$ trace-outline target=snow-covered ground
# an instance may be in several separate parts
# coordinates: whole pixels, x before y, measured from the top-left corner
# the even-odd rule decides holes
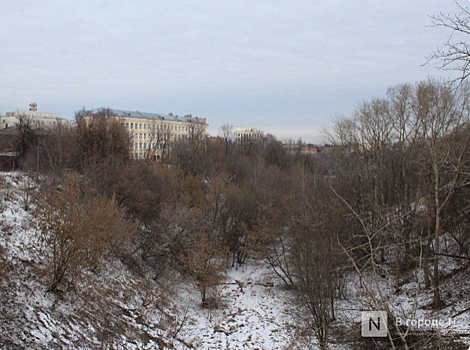
[[[344,325],[348,327],[355,325],[358,334],[360,330],[359,326],[362,311],[377,311],[386,310],[385,304],[391,313],[397,319],[389,321],[389,326],[395,324],[408,326],[411,333],[418,334],[424,334],[428,337],[438,337],[451,338],[470,347],[470,271],[467,270],[441,281],[441,294],[445,305],[439,310],[432,309],[433,293],[431,289],[420,289],[419,284],[413,280],[402,286],[400,293],[396,293],[390,280],[379,277],[378,284],[374,286],[372,279],[364,278],[362,285],[354,274],[348,282],[348,290],[345,298],[337,300],[336,305],[338,319],[336,326]],[[422,276],[415,269],[411,274],[417,274],[417,281]],[[371,302],[371,294],[376,298],[376,302]],[[379,296],[378,288],[383,295],[383,300]]]
[[[296,306],[294,292],[285,289],[263,260],[250,260],[244,265],[226,270],[225,277],[217,288],[218,309],[202,308],[199,291],[193,283],[174,273],[157,282],[141,273],[136,273],[118,259],[111,259],[95,272],[83,271],[84,277],[75,286],[61,294],[47,293],[47,248],[42,244],[34,216],[34,204],[31,199],[35,192],[34,182],[18,173],[0,174],[0,349],[88,349],[92,348],[127,349],[317,349],[305,332],[302,320],[303,312]],[[401,294],[395,294],[386,278],[379,283],[396,315],[406,318],[444,320],[437,332],[447,336],[467,335],[458,340],[470,343],[470,271],[463,271],[442,281],[443,298],[447,304],[442,310],[434,311],[427,307],[432,299],[432,291],[419,289],[412,272],[408,283],[402,286]],[[356,325],[360,320],[362,310],[372,309],[365,289],[351,276],[348,294],[337,303],[337,320],[335,327]],[[336,343],[331,345],[331,349],[349,349],[348,345]],[[457,268],[449,264],[449,269]]]
[[[219,286],[218,291],[222,306],[214,310],[204,309],[200,306],[200,297],[198,293],[186,287],[180,295],[187,306],[189,319],[188,324],[181,333],[199,349],[285,349],[293,345],[298,324],[295,318],[295,310],[292,293],[283,289],[264,262],[251,260],[237,269],[233,268],[228,270],[225,282]]]
[[[175,274],[170,280],[158,282],[133,273],[118,260],[109,261],[95,273],[84,271],[86,277],[77,282],[75,286],[61,294],[47,293],[47,251],[40,238],[34,216],[34,207],[31,198],[35,191],[33,181],[18,173],[2,173],[0,177],[0,186],[2,193],[0,204],[0,285],[0,348],[57,349],[87,349],[94,348],[129,349],[153,349],[159,346],[170,349],[284,349],[298,342],[295,337],[297,328],[292,293],[285,290],[264,262],[251,260],[244,266],[227,270],[226,277],[218,287],[219,308],[210,310],[202,307],[199,293],[192,283]]]

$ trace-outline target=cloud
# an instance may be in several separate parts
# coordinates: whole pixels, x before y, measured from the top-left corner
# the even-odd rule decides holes
[[[428,53],[445,40],[447,33],[426,27],[430,22],[427,16],[441,12],[456,12],[455,3],[436,0],[347,2],[337,0],[312,2],[300,1],[167,1],[114,1],[78,0],[72,4],[64,0],[41,2],[19,0],[2,4],[0,46],[2,82],[0,86],[0,110],[24,108],[30,100],[38,101],[39,106],[69,116],[84,105],[91,107],[108,106],[162,112],[176,111],[206,116],[213,125],[237,115],[248,127],[267,124],[266,116],[282,116],[300,123],[310,121],[313,108],[318,122],[335,112],[349,112],[356,101],[380,94],[391,84],[420,79],[430,74],[443,74],[430,67],[420,67]]]

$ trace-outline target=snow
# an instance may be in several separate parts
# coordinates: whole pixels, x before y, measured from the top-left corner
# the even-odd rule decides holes
[[[434,310],[430,307],[433,299],[432,289],[425,290],[420,288],[419,278],[423,276],[415,271],[416,279],[404,285],[400,294],[396,294],[390,280],[380,278],[376,288],[371,281],[372,275],[366,276],[361,284],[356,276],[351,275],[348,282],[348,292],[347,297],[338,301],[336,305],[337,309],[338,323],[346,325],[361,322],[361,311],[375,311],[386,310],[382,305],[387,304],[393,316],[401,318],[402,323],[406,322],[411,327],[411,331],[418,332],[434,330],[443,335],[457,337],[459,341],[470,346],[470,271],[459,274],[441,282],[441,294],[446,304],[442,309]],[[377,287],[381,289],[385,299],[383,304],[379,300],[378,305],[370,302],[369,292],[378,297]],[[443,270],[450,269],[451,263],[447,267],[444,262]],[[455,296],[452,291],[459,291]]]
[[[193,284],[175,273],[167,283],[162,284],[132,273],[118,260],[110,260],[96,273],[84,271],[85,278],[62,294],[47,293],[47,248],[43,245],[34,216],[35,206],[31,197],[35,192],[33,180],[20,173],[2,173],[0,177],[0,188],[2,196],[0,203],[0,261],[6,268],[0,291],[0,347],[12,346],[33,349],[66,348],[75,349],[87,349],[106,345],[110,348],[135,349],[153,349],[157,343],[167,344],[168,348],[181,349],[283,349],[295,342],[296,322],[293,315],[292,291],[285,291],[264,262],[252,260],[242,267],[227,269],[226,276],[218,290],[221,306],[217,309],[202,309],[199,293]]]
[[[219,302],[219,308],[209,309],[202,307],[200,295],[194,283],[175,273],[169,274],[160,282],[134,273],[118,259],[108,259],[102,268],[95,272],[83,271],[84,278],[62,294],[47,293],[47,248],[42,243],[34,216],[34,181],[21,173],[2,173],[0,179],[0,348],[52,349],[56,348],[85,349],[101,347],[115,349],[155,349],[160,343],[171,349],[316,349],[315,340],[306,335],[302,318],[306,313],[295,304],[295,292],[284,288],[265,262],[253,259],[236,268],[227,268],[215,294]],[[432,291],[423,289],[422,274],[417,270],[409,272],[409,282],[402,286],[400,294],[396,294],[389,279],[380,279],[379,284],[395,315],[410,319],[435,319],[443,321],[438,330],[442,334],[468,334],[470,330],[470,270],[459,272],[442,282],[442,293],[447,306],[437,312],[428,307],[432,300]],[[348,276],[348,294],[336,304],[338,320],[332,326],[336,328],[347,327],[360,322],[362,310],[373,309],[365,286],[361,286],[356,276],[352,274]],[[442,267],[447,273],[460,268],[451,260],[442,259]],[[348,345],[335,343],[330,346],[332,350],[348,349]],[[459,339],[470,346],[470,336]]]
[[[224,283],[218,286],[218,292],[224,307],[213,310],[204,309],[200,306],[201,302],[200,296],[188,287],[182,294],[186,301],[185,305],[188,309],[190,324],[182,330],[182,334],[189,339],[199,349],[284,349],[293,342],[297,323],[293,315],[293,296],[291,292],[284,290],[264,262],[251,260],[237,269],[233,268],[227,271],[227,277]]]

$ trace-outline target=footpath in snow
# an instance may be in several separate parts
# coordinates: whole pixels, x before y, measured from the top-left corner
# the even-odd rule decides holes
[[[295,314],[295,306],[293,302],[293,294],[285,290],[279,281],[262,261],[251,260],[237,269],[233,268],[228,270],[225,282],[219,286],[219,294],[222,305],[217,309],[210,310],[201,308],[200,296],[195,289],[186,289],[180,293],[182,307],[188,308],[188,324],[182,329],[182,337],[189,340],[197,349],[282,349],[289,348],[295,340],[296,327]]]

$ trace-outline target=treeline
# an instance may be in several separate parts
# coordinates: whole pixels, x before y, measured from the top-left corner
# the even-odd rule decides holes
[[[232,143],[228,136],[218,141],[196,138],[173,143],[168,158],[163,161],[137,161],[129,158],[129,139],[124,126],[97,110],[91,122],[85,123],[82,117],[85,111],[77,112],[77,127],[58,126],[50,132],[39,136],[34,147],[25,147],[22,163],[25,169],[49,175],[43,185],[45,207],[40,214],[44,234],[51,247],[52,276],[49,290],[56,290],[73,282],[81,268],[97,269],[106,254],[113,254],[136,272],[157,279],[173,268],[193,279],[199,289],[203,306],[217,306],[215,288],[225,267],[244,263],[247,257],[266,259],[287,287],[297,291],[300,301],[308,311],[310,328],[323,348],[327,347],[335,317],[336,300],[347,293],[346,277],[354,273],[369,295],[371,306],[394,313],[381,292],[379,278],[391,280],[397,294],[407,280],[407,271],[418,268],[423,271],[422,285],[434,292],[432,307],[439,308],[446,302],[441,292],[442,259],[451,259],[459,266],[468,266],[470,262],[469,143],[469,89],[464,83],[457,90],[445,82],[431,79],[415,83],[391,87],[384,98],[374,98],[359,105],[351,117],[337,118],[328,133],[328,142],[335,145],[333,154],[314,157],[288,151],[272,136],[262,142]],[[401,329],[394,329],[388,341],[405,349],[411,341]]]
[[[398,294],[404,284],[414,281],[417,290],[432,290],[433,298],[428,307],[438,309],[448,304],[442,292],[442,282],[447,276],[445,266],[452,266],[455,271],[467,269],[470,263],[469,249],[470,245],[470,163],[469,86],[464,83],[457,87],[443,81],[428,79],[414,84],[404,84],[389,88],[385,97],[372,99],[359,105],[351,117],[337,118],[329,135],[329,140],[341,146],[334,158],[334,180],[330,185],[334,198],[328,202],[341,204],[335,221],[342,222],[334,232],[339,235],[338,240],[341,251],[362,282],[367,277],[369,283],[364,284],[372,309],[388,311],[389,317],[395,315],[382,282],[385,277],[389,287]],[[421,348],[407,330],[392,326],[389,335],[389,342],[402,348]],[[415,276],[406,273],[414,268]]]

